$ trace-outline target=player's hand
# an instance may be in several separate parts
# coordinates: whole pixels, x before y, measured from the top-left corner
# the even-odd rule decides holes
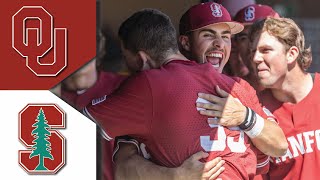
[[[193,155],[183,162],[183,163],[180,167],[176,168],[175,178],[173,178],[179,180],[181,179],[186,180],[190,179],[191,180],[199,179],[204,180],[212,180],[217,178],[224,170],[223,164],[226,162],[219,157],[205,163],[199,161],[203,158],[204,158],[208,157],[208,153],[206,153],[201,151]]]
[[[217,124],[228,127],[234,127],[239,125],[245,120],[246,112],[246,107],[242,105],[242,103],[237,99],[233,97],[233,96],[216,86],[216,91],[219,96],[211,95],[213,94],[198,93],[198,97],[206,100],[212,103],[205,103],[197,102],[196,107],[206,109],[204,110],[200,110],[200,114],[212,117],[214,118],[208,118],[208,123],[211,124]]]

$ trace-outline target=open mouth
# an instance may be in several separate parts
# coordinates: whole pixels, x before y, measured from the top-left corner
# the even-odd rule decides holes
[[[219,52],[213,52],[206,54],[206,58],[207,62],[211,63],[214,68],[218,69],[220,66],[221,62],[223,58],[223,53]]]

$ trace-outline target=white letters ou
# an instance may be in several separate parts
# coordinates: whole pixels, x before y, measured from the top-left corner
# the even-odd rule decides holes
[[[215,151],[224,151],[227,145],[228,145],[229,148],[231,152],[240,153],[241,153],[245,152],[246,148],[246,147],[244,143],[244,133],[243,131],[239,131],[240,135],[239,136],[239,141],[237,142],[234,141],[234,137],[227,137],[223,126],[217,125],[210,125],[211,128],[218,128],[217,132],[218,134],[217,135],[218,139],[216,140],[210,140],[210,136],[200,136],[200,143],[203,149],[208,152]]]

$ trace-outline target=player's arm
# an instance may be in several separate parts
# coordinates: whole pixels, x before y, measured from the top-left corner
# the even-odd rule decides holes
[[[144,108],[147,107],[152,107],[151,91],[149,87],[149,83],[144,73],[137,74],[139,75],[131,77],[121,84],[119,88],[111,94],[107,96],[105,96],[92,100],[92,103],[86,106],[82,111],[84,115],[85,115],[99,126],[102,130],[104,137],[108,140],[110,140],[117,136],[121,136],[130,134],[132,135],[136,135],[140,137],[148,137],[150,134],[150,124],[151,122],[148,117],[152,114],[152,108]]]
[[[238,126],[249,136],[253,143],[259,150],[267,155],[277,157],[284,155],[286,153],[288,146],[285,136],[282,130],[275,121],[272,117],[267,118],[263,118],[252,110],[253,109],[261,108],[261,106],[257,107],[251,107],[252,109],[246,107],[231,95],[221,89],[217,86],[216,90],[219,96],[210,94],[198,93],[199,98],[204,99],[212,103],[204,103],[198,102],[197,105],[198,108],[204,108],[204,110],[200,110],[200,114],[209,116],[214,117],[218,117],[218,120],[212,119],[208,119],[208,124],[219,124],[223,126],[231,127]],[[248,96],[249,99],[253,97]]]
[[[174,168],[169,168],[157,165],[139,155],[136,146],[132,144],[128,143],[118,143],[120,148],[119,148],[114,157],[115,165],[116,163],[115,174],[115,179],[119,180],[131,178],[130,179],[150,180],[148,179],[159,180],[167,179],[170,180],[177,180],[181,179],[185,180],[204,179],[215,179],[223,172],[224,168],[223,166],[224,162],[220,157],[216,158],[209,162],[205,163],[200,162],[199,160],[208,156],[208,154],[203,152],[199,152],[193,155],[185,161],[180,167]]]

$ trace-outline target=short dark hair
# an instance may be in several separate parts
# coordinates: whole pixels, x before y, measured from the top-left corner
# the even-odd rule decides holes
[[[125,48],[134,53],[136,53],[141,50],[146,52],[153,59],[159,61],[164,60],[169,54],[178,52],[178,47],[176,35],[176,31],[169,17],[165,14],[158,10],[154,9],[144,9],[135,13],[131,16],[125,21],[120,26],[118,34]]]

